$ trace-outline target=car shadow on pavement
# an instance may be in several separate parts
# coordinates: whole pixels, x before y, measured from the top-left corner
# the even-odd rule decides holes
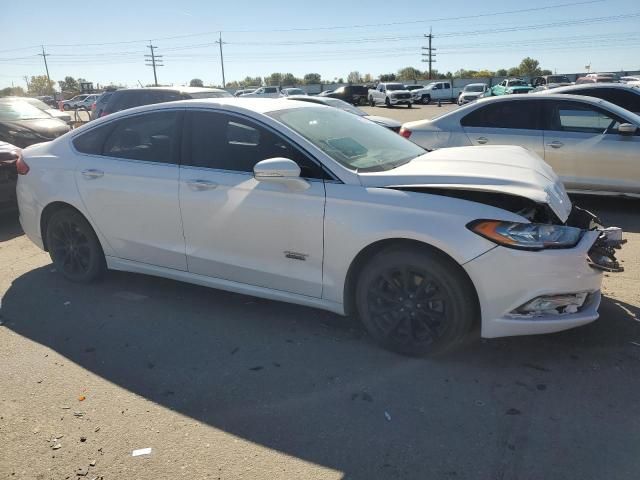
[[[582,328],[554,335],[477,341],[460,351],[435,359],[410,359],[386,352],[372,344],[355,321],[318,310],[253,298],[141,275],[110,272],[101,284],[79,285],[66,282],[49,266],[33,270],[14,280],[3,299],[1,313],[7,329],[47,347],[106,380],[165,407],[258,444],[343,472],[345,478],[606,478],[611,472],[611,457],[603,453],[615,448],[616,471],[639,471],[640,462],[637,452],[638,432],[632,419],[638,412],[640,348],[629,341],[640,340],[639,308],[604,298],[601,320]],[[578,441],[580,448],[567,447]]]

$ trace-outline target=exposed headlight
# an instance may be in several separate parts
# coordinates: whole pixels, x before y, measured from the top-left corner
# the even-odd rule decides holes
[[[539,250],[551,248],[573,248],[581,238],[583,231],[578,228],[559,225],[507,222],[495,220],[477,220],[468,224],[467,228],[481,236],[490,240],[499,245],[510,248],[526,250]]]

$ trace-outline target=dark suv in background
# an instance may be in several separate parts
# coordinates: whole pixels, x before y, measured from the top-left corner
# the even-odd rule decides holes
[[[332,98],[336,98],[355,105],[364,105],[367,103],[368,89],[366,86],[354,85],[349,85],[340,87],[333,91],[326,94],[325,96]]]
[[[188,99],[231,97],[230,93],[224,90],[212,88],[186,87],[147,87],[149,88],[126,89],[118,90],[111,93],[99,114],[94,117],[96,118],[120,111],[138,106]],[[98,105],[96,105],[96,112],[98,109]]]

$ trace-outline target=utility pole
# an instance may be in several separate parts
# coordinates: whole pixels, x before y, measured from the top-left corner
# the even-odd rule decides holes
[[[51,84],[47,61],[46,57],[50,55],[46,53],[45,52],[44,47],[45,46],[41,45],[42,49],[42,53],[37,55],[39,55],[42,56],[44,60],[44,64],[45,66],[48,83],[48,86],[52,85]]]
[[[221,35],[221,30],[219,33],[219,40],[215,42],[219,44],[220,53],[220,57],[222,73],[222,79],[223,81],[222,86],[224,89],[226,85],[225,76],[224,66],[223,51],[223,43]]]
[[[27,76],[23,76],[24,79],[26,83],[27,87],[27,91],[29,90],[30,86],[29,81],[29,77]]]
[[[428,57],[421,60],[424,62],[428,62],[428,78],[432,80],[432,63],[435,63],[436,61],[433,57],[437,56],[434,52],[436,49],[432,47],[432,43],[433,37],[432,32],[430,27],[430,32],[427,36],[425,33],[424,37],[428,39],[428,47],[422,47],[422,50],[426,50],[422,54],[423,57]]]
[[[145,55],[145,61],[146,66],[150,66],[153,68],[154,80],[154,86],[158,86],[156,67],[164,66],[162,59],[163,55],[156,55],[155,51],[158,47],[153,45],[150,39],[150,43],[147,47],[150,49],[151,55]]]

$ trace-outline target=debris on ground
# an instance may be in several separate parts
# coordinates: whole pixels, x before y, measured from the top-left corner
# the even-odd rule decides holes
[[[385,410],[384,415],[387,421],[391,421],[391,415],[386,411]]]
[[[79,401],[84,401],[86,398],[86,396],[84,395],[80,395],[78,398]]]
[[[66,301],[62,304],[65,306],[67,306],[71,305],[71,302],[70,301]]]
[[[87,437],[83,436],[82,436],[80,438],[80,442],[84,443],[85,441],[86,443]]]
[[[57,443],[51,446],[53,447],[50,447],[54,450],[60,449],[63,446],[59,443]]]
[[[152,448],[148,447],[148,448],[137,449],[132,451],[132,456],[134,457],[143,455],[147,455],[151,454]]]

